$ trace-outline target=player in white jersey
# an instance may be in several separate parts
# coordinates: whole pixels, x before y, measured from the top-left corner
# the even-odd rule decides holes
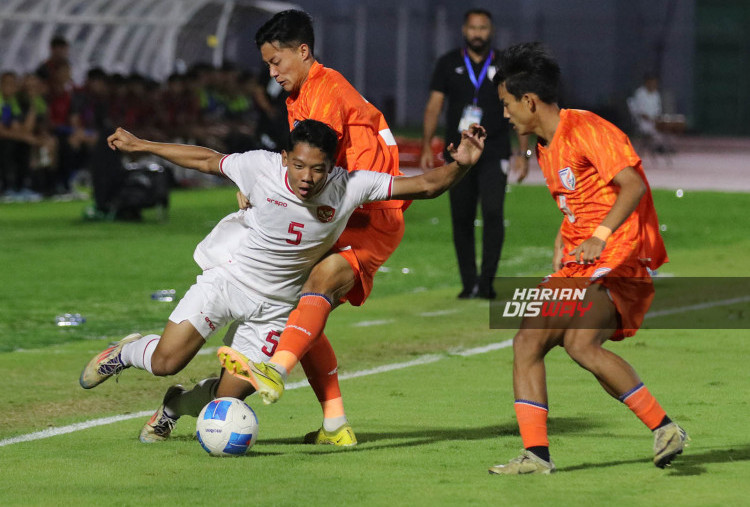
[[[93,358],[84,369],[79,380],[82,387],[89,389],[131,366],[162,376],[175,374],[187,365],[211,335],[229,322],[239,321],[231,346],[249,358],[266,359],[272,355],[278,335],[295,304],[301,288],[314,264],[329,252],[354,210],[366,202],[391,199],[424,199],[437,197],[462,177],[482,154],[485,132],[478,124],[464,132],[460,145],[451,149],[454,162],[418,176],[402,177],[367,171],[349,172],[333,165],[337,143],[335,132],[320,121],[304,120],[290,134],[290,150],[277,154],[261,151],[224,155],[203,147],[152,142],[140,139],[120,128],[108,138],[109,147],[126,152],[148,152],[185,167],[212,174],[222,174],[236,183],[242,193],[250,197],[253,207],[230,215],[221,221],[196,248],[195,259],[204,271],[174,310],[161,335],[130,335]],[[165,401],[141,434],[142,441],[163,440],[170,432],[178,415],[196,412],[214,397],[227,396],[243,399],[254,391],[252,385],[230,375],[222,375],[218,381],[204,382],[187,395],[181,387],[172,387],[165,397]],[[172,398],[178,398],[171,416],[163,410]]]

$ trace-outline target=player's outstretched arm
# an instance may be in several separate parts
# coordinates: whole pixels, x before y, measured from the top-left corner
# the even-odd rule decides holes
[[[197,146],[166,143],[159,143],[141,139],[124,129],[118,127],[114,133],[107,138],[108,145],[111,149],[126,152],[144,152],[153,154],[183,167],[211,174],[220,174],[220,163],[224,155],[208,148]]]
[[[462,140],[457,148],[451,144],[447,149],[454,161],[450,163],[417,176],[394,178],[391,195],[391,199],[428,199],[437,197],[448,189],[454,184],[477,162],[483,151],[486,134],[485,129],[478,124],[472,124],[468,129],[462,132]]]

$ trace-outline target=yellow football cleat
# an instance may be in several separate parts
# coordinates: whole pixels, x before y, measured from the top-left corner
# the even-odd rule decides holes
[[[79,382],[82,387],[86,389],[92,388],[100,384],[112,376],[120,373],[126,366],[122,364],[120,354],[124,345],[138,340],[143,337],[139,334],[135,333],[127,336],[114,345],[112,345],[96,356],[88,363],[80,375]]]
[[[496,465],[489,468],[489,474],[508,475],[539,474],[549,474],[555,472],[556,468],[552,460],[548,462],[535,455],[534,453],[524,449],[520,455],[504,465]]]
[[[230,374],[248,382],[253,386],[265,404],[270,404],[275,402],[282,396],[284,389],[284,381],[280,373],[267,363],[256,363],[252,362],[245,356],[239,352],[227,346],[223,346],[218,349],[217,354],[223,368]]]
[[[653,461],[655,465],[660,468],[664,468],[669,465],[676,456],[682,453],[684,448],[689,444],[685,443],[690,439],[685,430],[675,423],[672,422],[654,431],[654,457]]]
[[[345,423],[336,430],[329,432],[322,427],[318,430],[306,434],[303,441],[305,444],[326,445],[331,445],[343,447],[352,447],[357,445],[357,439],[349,423]]]

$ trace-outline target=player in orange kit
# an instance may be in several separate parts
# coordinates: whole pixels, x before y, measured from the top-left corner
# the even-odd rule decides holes
[[[495,474],[548,474],[556,469],[550,457],[547,433],[547,396],[544,357],[555,346],[563,346],[571,358],[594,375],[607,392],[627,405],[654,434],[654,464],[662,469],[683,451],[687,437],[685,431],[672,421],[626,361],[601,345],[608,340],[632,336],[640,326],[653,297],[653,287],[647,268],[656,269],[667,260],[650,190],[639,158],[626,135],[609,122],[588,111],[558,108],[557,91],[560,71],[557,63],[538,42],[512,46],[503,53],[495,80],[504,108],[504,114],[519,134],[534,134],[538,137],[537,156],[548,187],[564,217],[555,242],[553,262],[555,271],[540,287],[557,288],[570,284],[587,289],[582,303],[591,307],[583,319],[562,314],[524,319],[514,339],[514,385],[515,409],[524,446],[522,454],[508,463],[491,467],[488,471]]]
[[[323,407],[325,420],[315,439],[331,443],[337,440],[335,425],[346,421],[336,374],[337,365],[334,353],[323,332],[330,310],[345,300],[356,306],[362,305],[372,289],[374,274],[399,244],[404,232],[403,201],[368,203],[355,212],[333,249],[315,266],[302,290],[298,306],[291,314],[270,363],[268,374],[276,378],[279,389],[271,398],[262,388],[258,391],[267,403],[275,401],[283,390],[283,383],[289,371],[300,361]],[[398,147],[381,112],[365,100],[341,74],[318,63],[314,55],[314,34],[310,15],[300,10],[287,10],[276,14],[257,31],[256,42],[272,78],[290,94],[286,101],[290,129],[303,119],[314,119],[325,123],[336,131],[339,141],[336,164],[349,170],[369,170],[398,176]],[[240,357],[240,365],[234,363],[237,356],[224,354],[219,356],[229,372],[246,370],[249,365]]]

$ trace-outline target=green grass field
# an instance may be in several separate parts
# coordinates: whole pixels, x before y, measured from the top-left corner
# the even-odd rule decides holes
[[[560,473],[547,477],[489,477],[487,467],[515,456],[521,447],[512,406],[512,353],[509,347],[464,357],[456,352],[511,339],[513,331],[490,330],[486,301],[456,301],[459,285],[450,236],[447,198],[415,204],[407,211],[407,236],[376,281],[374,293],[364,308],[341,307],[330,318],[327,333],[336,349],[342,375],[413,360],[412,366],[341,381],[348,413],[361,445],[345,450],[299,445],[302,435],[320,425],[319,407],[309,388],[290,390],[278,404],[266,408],[254,396],[247,399],[260,419],[260,438],[248,457],[229,459],[209,458],[192,437],[194,418],[180,420],[173,440],[148,447],[136,439],[147,415],[49,438],[0,446],[0,503],[6,505],[173,504],[177,505],[238,504],[259,501],[272,505],[464,505],[536,503],[562,505],[747,505],[750,441],[743,430],[750,411],[746,394],[750,373],[743,363],[750,350],[747,330],[643,330],[635,337],[610,346],[631,362],[671,416],[684,425],[694,440],[670,469],[658,470],[651,463],[651,435],[624,406],[608,397],[591,377],[558,349],[548,356],[551,448]],[[89,392],[78,387],[79,371],[92,355],[129,332],[159,332],[175,304],[151,301],[153,290],[174,288],[181,296],[198,274],[191,250],[218,219],[235,208],[231,188],[173,193],[169,222],[159,223],[148,213],[144,223],[83,223],[81,202],[0,205],[0,263],[4,268],[0,298],[0,366],[5,394],[0,397],[0,440],[104,417],[154,410],[168,385],[198,381],[218,370],[213,354],[200,355],[180,374],[164,380],[133,369]],[[660,271],[677,276],[748,276],[750,239],[743,230],[750,194],[688,192],[680,199],[671,191],[654,191],[671,261]],[[500,275],[546,275],[560,215],[544,187],[513,186],[506,204],[507,230]],[[88,319],[82,327],[57,328],[53,317],[63,312],[79,312]],[[217,347],[221,340],[216,336],[206,347]]]

